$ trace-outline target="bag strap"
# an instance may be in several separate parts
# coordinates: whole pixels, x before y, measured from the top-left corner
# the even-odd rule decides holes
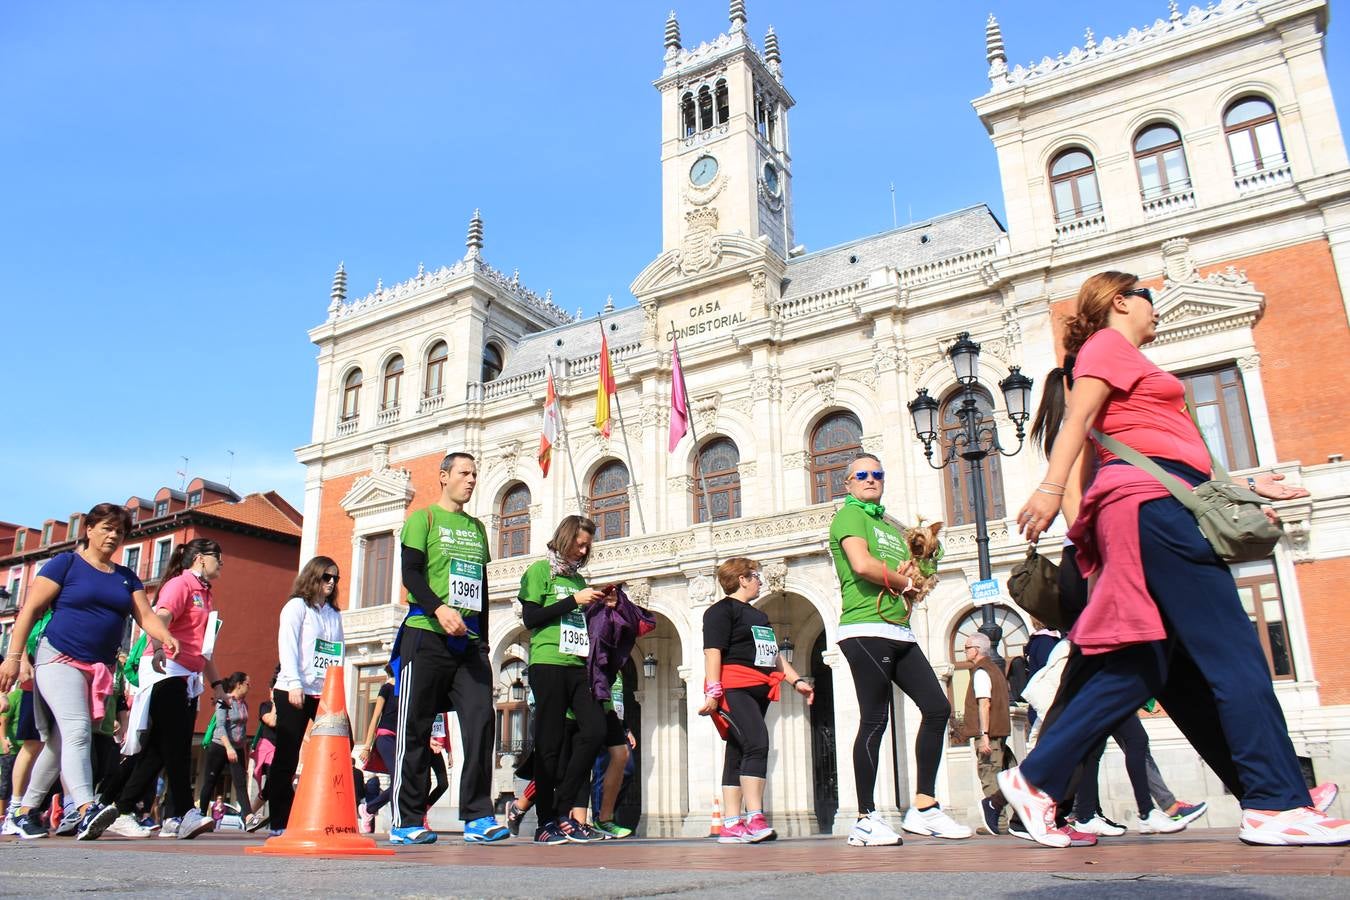
[[[1091,433],[1095,440],[1113,454],[1153,476],[1184,506],[1193,513],[1197,513],[1202,505],[1196,499],[1192,490],[1182,480],[1166,471],[1150,459],[1130,446],[1094,428]]]
[[[1228,472],[1218,457],[1209,446],[1197,418],[1193,407],[1190,401],[1185,401],[1185,407],[1192,422],[1196,428],[1198,434],[1210,457],[1212,468],[1212,480],[1227,481],[1231,480]]]

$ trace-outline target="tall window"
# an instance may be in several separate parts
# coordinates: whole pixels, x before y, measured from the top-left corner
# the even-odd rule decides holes
[[[76,514],[69,520],[67,536],[67,540],[73,541],[78,539],[82,515]]]
[[[695,522],[708,521],[708,498],[711,499],[712,521],[716,521],[737,518],[741,515],[741,489],[738,469],[739,455],[736,445],[729,438],[721,437],[708,442],[698,453],[698,471],[694,472]],[[708,494],[705,498],[704,491],[705,486]]]
[[[165,573],[172,550],[173,542],[172,538],[163,538],[155,542],[152,579],[159,580]]]
[[[14,552],[17,553],[24,551],[27,537],[27,532],[21,528],[15,535]]]
[[[444,371],[448,356],[448,347],[445,341],[438,341],[429,351],[426,364],[426,372],[424,388],[424,396],[428,398],[440,396],[444,390]]]
[[[517,483],[504,493],[500,504],[499,515],[500,522],[497,557],[502,558],[525,555],[529,552],[531,492],[524,483]]]
[[[1232,566],[1239,596],[1245,612],[1254,627],[1271,671],[1274,680],[1292,680],[1294,676],[1289,638],[1278,577],[1272,563],[1266,560]]]
[[[624,464],[616,460],[611,460],[601,466],[592,479],[590,495],[590,516],[597,524],[596,541],[628,536],[630,507],[628,494],[629,472]]]
[[[943,469],[947,520],[949,526],[972,524],[975,520],[975,509],[973,489],[968,466],[958,462]],[[999,455],[986,456],[983,466],[983,481],[986,517],[991,520],[1005,516],[1005,508]],[[943,454],[965,429],[958,415],[962,402],[961,395],[958,391],[943,404],[941,442]],[[991,399],[981,391],[975,393],[977,411],[980,415],[979,427],[991,427],[993,423],[993,407]]]
[[[715,89],[715,97],[716,115],[717,125],[726,124],[729,118],[729,100],[727,83],[725,79],[720,79],[716,82]]]
[[[1187,374],[1180,376],[1206,442],[1213,453],[1230,469],[1242,469],[1256,467],[1257,460],[1243,384],[1239,370],[1232,365],[1217,370]]]
[[[394,535],[390,532],[365,536],[362,554],[360,606],[364,608],[385,605],[391,602],[393,570]]]
[[[46,523],[43,528],[41,540],[41,545],[45,546],[51,543],[54,527],[53,523]]]
[[[485,383],[495,380],[500,374],[504,365],[502,349],[492,341],[484,344],[481,374],[481,382]]]
[[[705,131],[713,127],[714,121],[714,112],[712,92],[705,84],[698,93],[699,131]]]
[[[124,551],[123,565],[139,576],[141,574],[139,570],[140,566],[141,550],[140,546],[126,548]]]
[[[835,412],[821,419],[812,432],[810,467],[813,503],[826,502],[846,495],[845,481],[850,461],[861,451],[862,425],[855,415],[845,412]]]
[[[355,419],[359,412],[360,395],[362,382],[362,374],[360,369],[355,369],[346,376],[344,382],[341,419],[345,421]]]
[[[685,93],[681,100],[681,116],[684,135],[687,138],[693,136],[697,131],[695,104],[694,94],[690,93]]]
[[[388,361],[384,370],[381,393],[381,409],[391,409],[396,408],[400,405],[401,385],[404,369],[404,360],[401,355],[397,355]]]
[[[1063,152],[1054,159],[1050,168],[1051,188],[1057,222],[1070,221],[1099,213],[1102,208],[1095,172],[1095,164],[1090,154],[1083,149],[1075,148]]]
[[[1191,184],[1180,134],[1170,124],[1158,123],[1145,128],[1135,139],[1134,148],[1136,163],[1139,174],[1143,199],[1148,200],[1181,192],[1190,189]]]
[[[1224,128],[1236,176],[1247,175],[1261,170],[1283,166],[1286,160],[1280,129],[1274,108],[1267,99],[1257,96],[1250,96],[1239,99],[1229,107],[1224,116]]]

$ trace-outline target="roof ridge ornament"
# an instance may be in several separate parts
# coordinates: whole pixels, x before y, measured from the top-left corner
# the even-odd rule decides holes
[[[330,317],[339,311],[346,299],[347,293],[347,275],[345,269],[344,262],[340,261],[332,281],[330,297],[331,301],[328,310]]]
[[[466,240],[467,251],[465,259],[481,259],[483,244],[483,224],[479,208],[475,208],[473,215],[469,223]]]
[[[746,13],[745,4],[744,0],[730,0],[729,17],[732,33],[745,30],[748,21]]]
[[[997,88],[1007,83],[1007,59],[1004,42],[1000,27],[992,11],[988,16],[986,24],[986,59],[989,64],[988,76],[993,87]]]
[[[667,58],[676,55],[682,49],[680,28],[676,15],[676,11],[672,8],[665,25],[664,45]]]
[[[764,58],[768,67],[773,74],[781,79],[781,54],[778,37],[772,25],[770,25],[765,36],[764,51]]]

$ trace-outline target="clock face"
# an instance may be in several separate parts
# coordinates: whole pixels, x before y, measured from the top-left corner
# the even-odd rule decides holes
[[[778,173],[775,167],[770,163],[765,163],[763,170],[763,181],[766,189],[772,196],[778,196],[780,189],[780,181]]]
[[[715,158],[707,154],[698,158],[691,167],[689,176],[692,184],[701,187],[710,183],[716,176],[718,172],[718,164]]]

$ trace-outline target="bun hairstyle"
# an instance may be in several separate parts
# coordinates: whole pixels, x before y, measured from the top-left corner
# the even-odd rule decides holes
[[[1131,289],[1139,281],[1136,275],[1115,271],[1106,271],[1094,275],[1085,280],[1078,293],[1075,314],[1067,319],[1063,344],[1067,353],[1076,354],[1085,342],[1094,334],[1107,326],[1114,298],[1122,292]]]
[[[171,555],[164,575],[160,583],[161,587],[170,580],[192,567],[198,557],[204,555],[218,555],[222,552],[220,545],[215,541],[204,538],[196,538],[175,548]]]

